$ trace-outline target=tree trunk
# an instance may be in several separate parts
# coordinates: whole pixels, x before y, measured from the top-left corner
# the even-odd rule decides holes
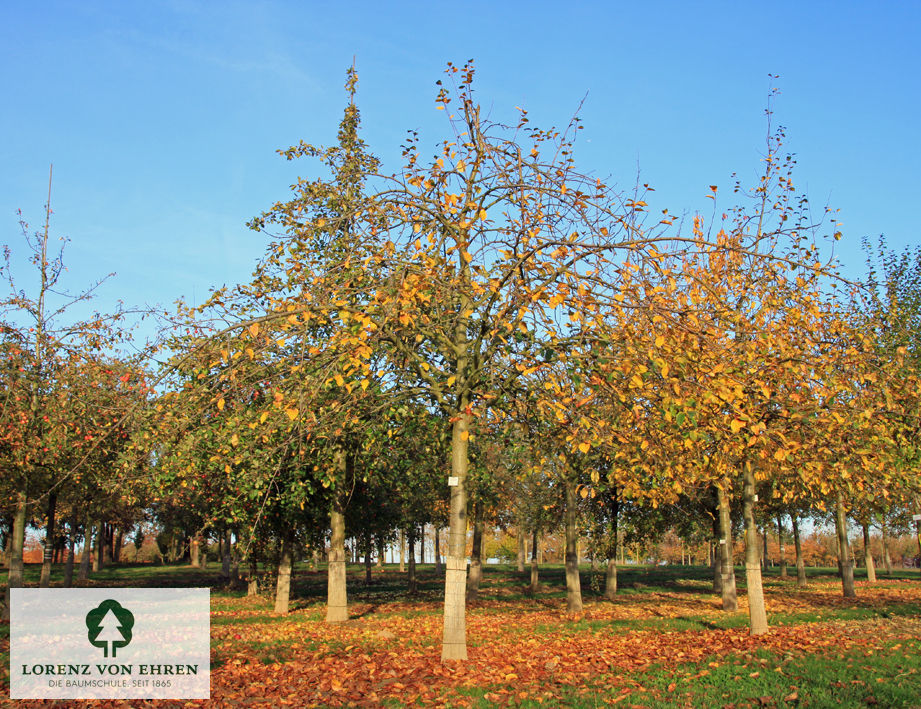
[[[407,536],[408,564],[408,590],[410,594],[415,594],[417,590],[416,565],[416,554],[415,543],[416,529],[414,524],[409,527]]]
[[[733,555],[733,544],[731,518],[731,513],[728,494],[726,490],[718,488],[719,524],[719,546],[721,577],[721,590],[722,610],[733,612],[738,611],[738,605]]]
[[[447,561],[446,566],[442,660],[467,660],[465,612],[466,586],[466,536],[467,514],[466,486],[468,467],[468,440],[471,415],[463,411],[469,402],[465,400],[461,402],[461,412],[455,418],[452,428],[451,455],[451,475],[456,485],[451,486]],[[465,365],[458,361],[457,369],[462,372]]]
[[[55,543],[55,524],[57,497],[56,493],[53,492],[49,494],[46,516],[46,532],[43,550],[42,563],[39,583],[39,587],[46,588],[50,586],[50,581],[52,568],[54,547]]]
[[[478,503],[474,503],[473,508],[473,533],[471,557],[467,577],[466,599],[467,603],[476,602],[482,577],[482,546],[483,524],[481,513],[481,508]]]
[[[197,568],[201,568],[201,544],[199,535],[195,534],[190,543],[190,548],[191,566]]]
[[[93,527],[90,516],[86,514],[84,522],[84,541],[81,559],[80,569],[78,575],[78,580],[83,581],[88,580],[90,570],[92,551]]]
[[[539,570],[539,563],[538,559],[539,551],[539,545],[538,530],[535,526],[532,535],[531,567],[530,570],[530,588],[531,593],[536,593],[539,588],[539,580],[538,576]]]
[[[713,579],[713,593],[718,594],[722,594],[722,572],[720,539],[722,538],[720,528],[720,513],[719,496],[716,490],[716,503],[713,508],[712,517],[712,525],[713,541],[710,546],[710,552],[712,557]]]
[[[364,560],[365,574],[365,581],[366,585],[371,585],[372,581],[372,537],[369,531],[365,533],[365,556]]]
[[[565,536],[565,564],[567,607],[568,613],[581,613],[583,609],[578,561],[577,546],[577,497],[574,483],[566,482],[565,487],[565,497],[566,505],[564,514]]]
[[[98,572],[104,567],[103,550],[105,548],[104,533],[104,523],[98,519],[94,525],[94,536],[95,551],[93,559],[92,568],[92,572]]]
[[[231,578],[231,563],[232,559],[231,532],[228,528],[221,533],[221,578],[229,582]]]
[[[892,571],[892,563],[889,549],[888,536],[885,518],[883,518],[881,522],[881,539],[882,543],[883,559],[886,575],[891,577]]]
[[[782,515],[778,515],[777,520],[778,532],[779,552],[780,574],[780,578],[787,578],[788,575],[783,532]]]
[[[745,461],[743,472],[743,514],[745,526],[746,579],[750,618],[750,635],[758,635],[767,632],[768,628],[763,590],[759,549],[760,542],[754,514],[755,480],[754,472],[749,461]]]
[[[770,559],[768,549],[768,545],[767,524],[762,529],[762,547],[761,566],[764,571],[769,567]]]
[[[119,563],[124,540],[124,531],[122,527],[118,527],[117,533],[113,527],[113,537],[112,558],[114,563]]]
[[[375,565],[378,569],[383,569],[384,565],[385,547],[385,541],[383,535],[379,535],[376,539],[377,545],[377,559]]]
[[[63,586],[66,588],[72,587],[75,562],[75,554],[77,527],[77,516],[76,511],[72,509],[71,515],[68,523],[69,529],[69,536],[68,550],[65,563]]]
[[[864,523],[862,526],[864,545],[864,552],[865,564],[867,572],[867,577],[869,582],[876,582],[877,580],[874,561],[871,548],[870,532],[868,523]]]
[[[806,588],[806,581],[805,564],[802,552],[798,521],[796,515],[792,513],[791,518],[795,549],[795,561],[797,572],[797,587]]]
[[[348,616],[345,541],[345,519],[343,507],[340,498],[341,493],[337,493],[330,514],[330,547],[328,561],[328,594],[326,622],[330,623],[348,621]],[[346,466],[345,453],[340,450],[337,454],[339,469],[344,472]]]
[[[523,525],[519,523],[517,530],[517,570],[519,573],[523,573],[525,569],[526,553],[526,537]]]
[[[406,547],[405,531],[401,528],[399,535],[399,569],[400,573],[405,572],[405,545]]]
[[[5,601],[3,609],[3,619],[8,621],[10,609],[10,589],[23,587],[24,583],[23,572],[24,574],[23,554],[25,531],[27,520],[27,489],[21,489],[17,494],[12,526],[9,563],[8,579],[5,591]]]
[[[609,500],[610,526],[608,532],[609,537],[607,545],[607,564],[605,578],[605,586],[604,597],[608,600],[614,600],[617,592],[617,566],[616,562],[619,544],[619,518],[620,500],[616,486]]]
[[[440,542],[440,529],[437,525],[433,525],[434,529],[434,544],[435,570],[436,576],[441,576],[442,572],[442,564]]]
[[[283,538],[278,570],[277,574],[274,613],[283,615],[289,613],[289,605],[291,581],[293,561],[293,541],[290,535],[286,534]]]
[[[247,582],[247,596],[254,596],[258,595],[258,567],[256,559],[251,550],[249,561],[249,570]]]
[[[843,497],[840,493],[837,499],[835,516],[838,547],[838,560],[841,573],[843,596],[847,598],[855,598],[854,573],[847,533],[847,525],[846,514]]]

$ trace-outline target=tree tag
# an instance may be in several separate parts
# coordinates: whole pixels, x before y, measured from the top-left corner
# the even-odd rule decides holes
[[[921,514],[916,514],[912,516],[912,520],[916,522],[921,521]]]
[[[720,539],[719,542],[720,545],[724,545],[727,543],[726,540],[727,539]]]
[[[448,486],[458,486],[459,484],[459,478],[455,476],[449,476],[448,481]]]
[[[757,500],[759,499],[757,494],[756,493],[753,497],[753,501],[755,502],[759,501]]]

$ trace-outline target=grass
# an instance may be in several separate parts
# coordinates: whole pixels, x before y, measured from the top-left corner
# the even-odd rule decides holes
[[[440,640],[443,582],[430,564],[417,567],[418,589],[412,596],[406,591],[407,577],[393,566],[374,570],[370,585],[365,583],[363,565],[348,567],[351,620],[339,626],[325,625],[325,570],[298,569],[293,579],[291,614],[274,616],[272,600],[222,586],[217,565],[203,570],[189,567],[123,564],[93,574],[89,585],[107,587],[212,587],[212,686],[222,693],[223,672],[299,676],[299,686],[311,686],[313,705],[337,705],[336,695],[314,675],[323,662],[342,682],[355,681],[375,662],[393,668],[386,682],[372,675],[358,691],[381,691],[377,704],[392,706],[440,701],[450,706],[548,706],[717,707],[809,706],[820,707],[921,707],[921,626],[909,626],[921,616],[921,585],[917,570],[904,570],[870,585],[858,574],[858,599],[843,600],[834,569],[809,569],[809,588],[797,589],[794,578],[781,579],[775,568],[764,573],[772,641],[744,652],[732,652],[733,643],[744,644],[748,637],[744,573],[736,569],[742,613],[723,613],[711,589],[711,570],[701,567],[619,567],[617,600],[602,600],[603,577],[584,566],[581,576],[586,612],[576,617],[566,616],[563,566],[542,565],[538,592],[529,592],[529,572],[518,573],[513,566],[485,565],[480,599],[468,607],[468,642],[475,679],[460,681],[434,671]],[[688,646],[707,649],[692,660],[666,664],[651,651],[635,664],[618,665],[618,653],[657,644],[669,652]],[[844,639],[822,650],[791,650],[798,632],[821,638],[826,630]],[[595,648],[612,651],[614,659],[587,674],[579,665],[596,660]],[[9,625],[0,624],[0,663],[8,668]],[[26,566],[26,585],[37,585],[39,565]],[[723,639],[723,651],[707,650],[710,637]],[[55,567],[51,585],[60,585],[64,567]],[[277,679],[258,686],[282,688],[287,680]],[[410,687],[429,687],[428,694],[410,691]],[[510,665],[496,674],[495,663]]]

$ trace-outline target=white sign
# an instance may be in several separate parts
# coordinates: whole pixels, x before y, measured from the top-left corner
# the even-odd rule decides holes
[[[90,699],[111,698],[210,699],[210,589],[44,588],[12,588],[10,592],[10,697],[14,699]]]
[[[914,514],[912,518],[915,522],[921,521],[921,514]]]
[[[448,486],[458,486],[459,484],[459,478],[455,476],[450,476],[448,479]]]

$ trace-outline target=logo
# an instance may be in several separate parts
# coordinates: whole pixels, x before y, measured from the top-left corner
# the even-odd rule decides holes
[[[134,615],[115,600],[107,599],[87,613],[85,620],[88,632],[87,636],[89,641],[92,645],[103,649],[105,658],[111,657],[115,659],[117,648],[125,647],[131,642],[134,623]]]

